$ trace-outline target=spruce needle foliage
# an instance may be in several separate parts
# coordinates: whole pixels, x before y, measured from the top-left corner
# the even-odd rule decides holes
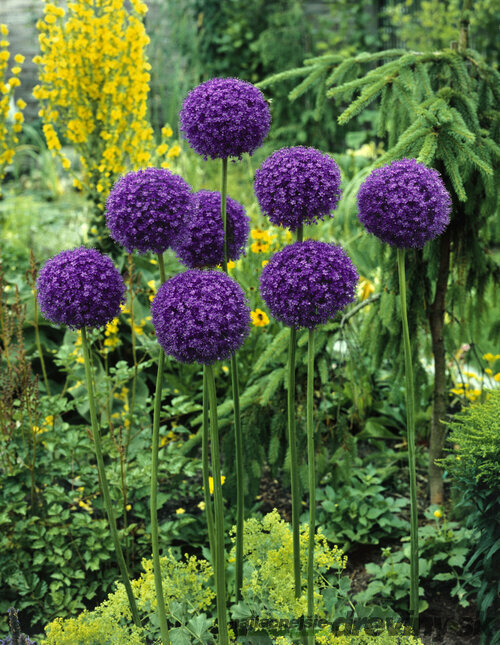
[[[448,299],[447,308],[449,312],[472,291],[476,297],[476,306],[481,309],[486,288],[490,280],[499,281],[500,269],[487,249],[492,240],[487,224],[498,212],[497,184],[499,176],[500,92],[500,74],[472,49],[423,52],[394,49],[370,54],[362,53],[344,58],[329,54],[305,60],[304,67],[267,78],[259,86],[266,87],[280,82],[284,74],[305,76],[289,95],[291,101],[304,92],[317,92],[317,118],[322,118],[326,109],[338,110],[338,124],[346,124],[376,102],[378,136],[385,140],[385,152],[363,173],[401,158],[413,158],[440,171],[453,198],[452,220],[449,229],[451,259],[449,285],[458,280],[458,272],[467,276],[467,288],[462,281],[462,294],[452,289],[454,299]],[[372,354],[376,360],[389,356],[399,347],[399,309],[393,305],[397,294],[396,281],[389,268],[395,266],[395,250],[385,248],[380,255],[387,279],[384,295],[367,317],[368,326],[376,320],[382,321],[381,333],[365,335],[372,339]],[[439,239],[429,244],[424,251],[409,252],[409,296],[410,324],[414,329],[428,316],[427,306],[433,297],[441,243]],[[354,177],[352,184],[359,184],[360,177]]]

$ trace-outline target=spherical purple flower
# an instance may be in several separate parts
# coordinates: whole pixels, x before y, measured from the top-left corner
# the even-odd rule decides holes
[[[330,156],[310,147],[297,146],[278,150],[265,160],[255,176],[254,188],[261,209],[269,218],[272,223],[295,230],[303,224],[316,222],[328,215],[336,208],[341,194],[340,184],[341,178],[339,167]]]
[[[180,113],[181,128],[192,148],[206,159],[213,158],[241,157],[243,153],[252,154],[263,142],[269,131],[271,119],[269,107],[261,91],[248,82],[233,78],[214,78],[203,83],[195,88],[187,95]]]
[[[192,195],[183,224],[172,246],[181,261],[190,268],[214,267],[223,263],[224,249],[224,230],[221,215],[221,195],[217,192],[202,190]],[[237,260],[244,251],[249,232],[249,219],[246,215],[243,206],[231,198],[227,198],[228,260]]]
[[[185,363],[197,362],[208,365],[227,358],[241,346],[249,332],[250,324],[250,310],[243,291],[236,281],[217,270],[203,271],[195,269],[176,275],[163,284],[158,291],[152,303],[152,318],[158,341],[166,353]]]
[[[419,163],[414,159],[403,159],[374,170],[361,186],[358,195],[359,219],[368,231],[393,246],[422,248],[426,242],[441,234],[448,225],[451,206],[451,199],[438,172]]]
[[[150,251],[161,254],[169,247],[181,224],[190,198],[191,188],[182,178],[165,169],[155,168],[147,168],[135,172],[131,172],[121,178],[112,189],[106,204],[106,221],[112,238],[130,253],[136,248],[140,254]]]
[[[36,284],[41,312],[49,320],[58,324],[63,324],[73,329],[80,329],[84,327],[103,327],[120,313],[120,305],[124,300],[125,287],[122,277],[110,258],[93,249],[81,247],[71,250],[66,250],[47,261],[41,270]]]
[[[340,246],[318,241],[309,240],[304,242],[297,242],[276,253],[262,271],[260,282],[261,295],[275,318],[288,326],[297,328],[301,327],[312,328],[317,325],[325,323],[354,299],[355,289],[358,279],[358,274],[350,259]]]

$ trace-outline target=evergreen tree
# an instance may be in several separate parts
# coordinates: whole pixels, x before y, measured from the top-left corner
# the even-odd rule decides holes
[[[289,94],[291,101],[306,93],[316,93],[316,118],[320,120],[329,98],[350,103],[338,117],[338,124],[345,124],[377,101],[378,136],[384,140],[386,152],[370,167],[352,181],[360,183],[370,169],[404,157],[413,158],[440,171],[453,199],[452,219],[447,231],[423,249],[408,253],[408,303],[413,331],[425,324],[430,331],[435,372],[429,454],[429,479],[431,503],[441,503],[443,499],[442,471],[434,462],[441,454],[445,436],[443,421],[447,413],[448,393],[446,378],[446,342],[445,313],[460,317],[469,304],[468,316],[479,317],[489,282],[500,282],[500,269],[489,250],[495,230],[494,218],[498,213],[498,198],[496,187],[499,178],[500,136],[500,73],[477,52],[467,47],[468,29],[473,0],[465,0],[460,24],[459,41],[440,51],[424,52],[395,49],[344,57],[335,53],[305,60],[304,66],[274,75],[259,84],[261,88],[293,78],[304,78]],[[368,334],[373,355],[378,360],[388,357],[396,366],[403,363],[394,356],[401,353],[399,312],[396,306],[397,275],[387,274],[387,286],[382,298],[371,308],[369,322],[377,323],[378,334]],[[396,267],[395,249],[384,249],[384,267]]]

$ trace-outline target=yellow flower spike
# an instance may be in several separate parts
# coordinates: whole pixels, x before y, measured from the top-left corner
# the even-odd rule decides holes
[[[270,321],[269,318],[265,312],[259,309],[250,312],[252,324],[256,326],[261,327],[268,325]]]

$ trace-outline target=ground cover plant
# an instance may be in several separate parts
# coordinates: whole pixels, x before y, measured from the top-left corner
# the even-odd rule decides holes
[[[246,81],[217,70],[217,56],[253,40],[247,8],[238,4],[235,25],[211,39],[219,53],[207,60],[204,82],[194,81],[203,60],[191,49],[195,69],[177,110],[147,108],[151,72],[146,4],[103,0],[90,5],[79,0],[68,4],[47,2],[39,23],[39,122],[23,126],[24,101],[17,96],[23,56],[9,54],[8,27],[1,25],[0,70],[4,75],[0,127],[3,151],[2,245],[0,259],[0,572],[0,634],[7,643],[277,643],[385,643],[460,642],[460,634],[428,623],[437,597],[454,608],[453,618],[477,620],[463,638],[500,643],[495,571],[499,550],[496,455],[499,366],[493,298],[499,273],[496,237],[498,145],[498,71],[467,45],[472,3],[464,2],[457,46],[437,51],[382,50],[381,42],[364,54],[346,42],[342,54],[316,55],[296,70],[269,69],[273,48],[266,34],[273,24],[307,30],[302,10],[292,2],[281,17],[273,4],[262,17],[262,37],[242,62]],[[294,139],[292,123],[301,95],[307,111]],[[368,105],[379,124],[377,132],[359,116]],[[153,121],[164,113],[174,114],[175,124]],[[347,99],[343,112],[325,98]],[[325,150],[319,134],[323,128],[333,146]],[[446,427],[450,456],[442,458]],[[339,18],[339,35],[351,23]],[[218,23],[210,11],[200,19]],[[278,87],[269,102],[266,87]]]

